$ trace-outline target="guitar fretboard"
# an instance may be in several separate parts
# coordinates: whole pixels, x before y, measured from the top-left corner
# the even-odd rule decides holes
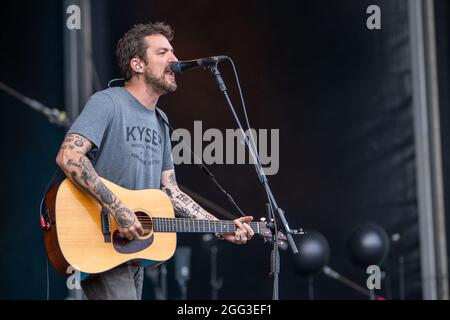
[[[153,228],[155,232],[175,232],[198,233],[215,233],[230,232],[230,233],[235,232],[236,226],[233,221],[221,220],[202,220],[183,218],[159,218],[156,217],[152,218],[153,224]],[[250,222],[249,225],[255,233],[260,233],[260,229],[259,222]]]

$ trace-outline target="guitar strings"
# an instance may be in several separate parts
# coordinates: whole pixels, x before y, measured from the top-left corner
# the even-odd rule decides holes
[[[205,225],[201,225],[201,220],[184,219],[176,218],[157,218],[141,217],[140,221],[144,229],[152,230],[153,229],[159,231],[186,230],[187,226],[189,230],[198,230],[203,232],[208,231],[213,232],[211,231],[217,232],[218,230],[232,232],[236,226],[233,221],[210,221]],[[250,222],[249,226],[255,230],[259,230],[258,222]],[[198,222],[196,226],[195,222]],[[192,225],[193,229],[190,229]],[[186,221],[188,223],[186,226]]]
[[[143,228],[147,230],[156,229],[160,229],[157,231],[167,231],[165,229],[180,229],[184,230],[188,227],[197,227],[201,230],[206,230],[211,231],[212,226],[215,232],[218,226],[220,231],[225,227],[227,232],[231,228],[236,227],[234,221],[224,220],[198,220],[182,218],[149,217],[148,215],[141,213],[136,213],[138,219],[141,223]],[[249,225],[252,229],[259,230],[259,225],[261,222],[254,221],[249,223]]]

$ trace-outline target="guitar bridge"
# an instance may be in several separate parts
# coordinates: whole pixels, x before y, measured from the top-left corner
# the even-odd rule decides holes
[[[109,211],[107,208],[103,207],[102,206],[101,215],[102,232],[103,234],[105,243],[106,242],[111,242],[111,237],[110,218]]]

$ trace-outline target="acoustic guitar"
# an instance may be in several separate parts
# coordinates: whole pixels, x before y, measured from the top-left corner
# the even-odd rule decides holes
[[[57,271],[66,277],[71,275],[74,269],[79,271],[82,280],[91,274],[101,273],[129,261],[145,266],[157,266],[172,257],[176,248],[176,233],[198,233],[235,232],[235,227],[234,221],[220,220],[200,220],[185,218],[175,218],[173,207],[170,198],[162,191],[158,189],[130,190],[121,187],[105,179],[101,179],[109,189],[129,208],[134,211],[145,231],[145,235],[137,239],[130,241],[119,236],[119,232],[115,222],[93,197],[82,191],[68,178],[59,183],[54,185],[47,192],[44,199],[45,209],[48,222],[44,235],[46,248],[49,259]],[[254,232],[266,238],[272,238],[272,233],[265,222],[250,222],[249,224]]]

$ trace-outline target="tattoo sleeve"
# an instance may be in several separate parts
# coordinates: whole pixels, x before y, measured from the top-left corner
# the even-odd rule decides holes
[[[134,223],[131,211],[123,206],[121,202],[101,180],[95,170],[92,164],[85,154],[89,151],[92,145],[87,139],[77,134],[69,134],[65,139],[61,147],[57,160],[58,164],[65,173],[67,177],[71,179],[80,189],[93,196],[100,204],[108,209],[114,216],[119,226],[125,228],[129,227]]]
[[[200,219],[217,220],[216,217],[205,210],[199,205],[190,197],[179,189],[176,182],[175,173],[172,171],[166,179],[163,179],[161,189],[168,195],[172,202],[176,216],[181,217],[187,218]]]

